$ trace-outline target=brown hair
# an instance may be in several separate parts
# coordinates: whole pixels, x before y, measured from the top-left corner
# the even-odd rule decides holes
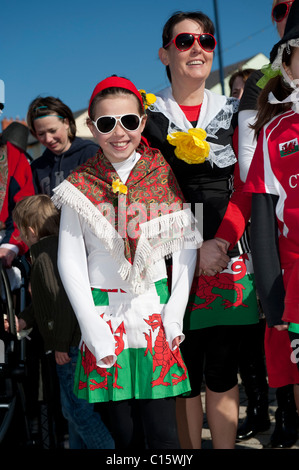
[[[186,12],[178,11],[171,16],[167,21],[164,26],[162,34],[162,47],[164,48],[173,38],[173,30],[175,25],[187,19],[196,21],[202,28],[204,33],[208,33],[214,35],[215,28],[213,23],[209,17],[203,13],[199,11],[190,12]],[[171,73],[169,67],[170,66],[166,66],[166,72],[169,80],[171,83]]]
[[[17,202],[12,214],[13,219],[18,228],[23,234],[27,234],[29,227],[32,227],[36,235],[39,239],[46,236],[53,235],[58,235],[59,231],[60,213],[53,203],[50,197],[44,194],[40,194],[38,195],[28,196]]]
[[[254,124],[250,126],[255,132],[255,136],[257,137],[263,126],[267,124],[273,118],[278,115],[291,109],[292,103],[276,104],[270,104],[268,101],[268,96],[271,91],[274,94],[275,98],[281,101],[285,99],[292,91],[292,89],[283,78],[280,74],[274,78],[270,79],[263,89],[258,99],[258,110],[256,120]],[[282,62],[286,65],[290,65],[292,55],[294,48],[290,46],[291,53],[289,54],[285,48],[282,58]]]
[[[58,98],[50,96],[44,98],[42,97],[37,97],[30,103],[27,114],[27,123],[31,133],[36,137],[34,122],[37,118],[44,117],[50,114],[55,114],[64,120],[67,119],[69,124],[69,138],[71,142],[75,139],[76,135],[76,125],[74,117],[71,109]]]
[[[250,75],[255,69],[249,68],[245,69],[239,69],[231,75],[230,79],[229,80],[230,93],[232,93],[232,90],[234,81],[237,77],[241,77],[245,83],[248,78]]]

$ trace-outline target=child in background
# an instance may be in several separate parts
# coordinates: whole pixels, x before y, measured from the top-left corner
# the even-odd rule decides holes
[[[62,208],[59,241],[58,264],[62,281],[78,319],[82,333],[81,359],[78,363],[76,384],[78,396],[91,402],[102,403],[107,410],[113,437],[117,448],[135,448],[144,444],[150,449],[179,449],[175,411],[175,397],[190,390],[188,375],[179,350],[179,343],[183,339],[182,322],[196,263],[196,250],[202,239],[197,229],[192,230],[190,210],[184,208],[182,195],[172,171],[159,151],[149,147],[141,137],[146,120],[143,99],[132,82],[124,78],[111,76],[97,84],[90,99],[88,125],[100,148],[96,156],[80,167],[54,190],[53,202]],[[172,255],[173,265],[170,294],[167,289],[166,255]]]
[[[71,449],[85,448],[90,449],[114,449],[114,443],[99,414],[93,411],[93,405],[77,398],[73,392],[74,380],[74,372],[78,354],[78,346],[81,335],[79,326],[60,279],[57,267],[57,258],[59,223],[60,215],[48,195],[34,195],[23,199],[18,202],[13,212],[13,218],[20,232],[22,238],[29,248],[32,264],[30,278],[32,303],[25,311],[20,314],[18,322],[20,330],[31,327],[36,323],[44,342],[44,349],[46,358],[55,351],[56,368],[60,387],[62,410],[65,417],[68,421],[69,431],[69,445]],[[43,385],[47,394],[47,386],[51,387],[55,378],[55,371],[47,384]]]

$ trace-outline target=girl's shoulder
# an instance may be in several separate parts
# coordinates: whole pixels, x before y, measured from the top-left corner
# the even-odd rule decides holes
[[[288,110],[275,116],[264,126],[263,130],[266,137],[272,136],[280,136],[283,131],[289,131],[291,126],[296,129],[296,133],[298,133],[299,129],[298,130],[299,124],[299,114],[292,110]]]

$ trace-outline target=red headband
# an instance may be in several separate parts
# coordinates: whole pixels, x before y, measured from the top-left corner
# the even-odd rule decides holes
[[[142,109],[144,109],[143,101],[141,96],[139,92],[133,83],[129,80],[121,77],[116,76],[112,76],[103,80],[97,84],[93,92],[89,102],[88,114],[90,115],[90,109],[92,102],[97,94],[101,92],[101,91],[105,89],[118,87],[121,88],[126,89],[134,93],[139,100],[142,106]]]

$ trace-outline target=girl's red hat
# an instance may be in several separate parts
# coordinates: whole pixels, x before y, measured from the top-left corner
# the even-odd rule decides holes
[[[125,78],[116,76],[110,76],[98,83],[94,89],[89,102],[88,113],[90,117],[90,109],[92,102],[97,94],[104,90],[112,87],[113,88],[117,87],[120,88],[126,89],[134,93],[139,100],[141,104],[143,109],[144,109],[143,101],[141,96],[139,92],[133,83],[129,80]]]

